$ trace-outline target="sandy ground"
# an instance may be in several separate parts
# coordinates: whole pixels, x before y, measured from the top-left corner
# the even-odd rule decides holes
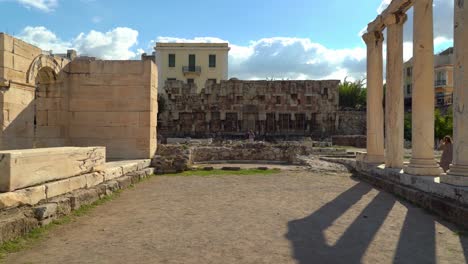
[[[286,170],[274,175],[238,176],[211,176],[207,177],[189,176],[159,176],[139,184],[134,188],[126,191],[118,198],[97,208],[85,216],[51,231],[46,237],[29,248],[7,257],[6,263],[205,263],[436,263],[465,263],[468,256],[468,238],[457,235],[454,228],[439,219],[412,205],[398,200],[392,195],[375,189],[369,185],[355,180],[346,172],[336,172],[320,173],[315,171],[296,170]]]

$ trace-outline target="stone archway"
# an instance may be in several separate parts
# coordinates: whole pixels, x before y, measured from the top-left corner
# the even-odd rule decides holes
[[[57,147],[66,145],[67,137],[66,114],[67,116],[66,94],[63,88],[63,83],[61,80],[60,75],[62,68],[53,56],[46,55],[39,55],[32,63],[27,75],[27,82],[35,86],[34,97],[33,134],[33,148],[48,147]]]
[[[57,60],[57,59],[50,55],[46,55],[42,54],[38,56],[32,61],[27,73],[27,78],[26,82],[35,85],[37,82],[36,78],[40,78],[47,77],[43,75],[39,75],[40,71],[44,68],[50,69],[46,72],[53,73],[55,77],[59,76],[59,74],[62,70],[62,65]]]

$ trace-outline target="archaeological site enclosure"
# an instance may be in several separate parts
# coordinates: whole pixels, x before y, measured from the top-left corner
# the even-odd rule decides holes
[[[468,71],[468,2],[461,0],[455,1],[453,124],[453,160],[447,173],[443,173],[436,159],[434,127],[434,47],[433,0],[393,0],[388,7],[369,24],[363,38],[367,48],[367,107],[340,108],[340,80],[242,80],[225,78],[227,71],[216,68],[216,55],[221,58],[217,65],[227,65],[229,47],[227,43],[195,44],[159,44],[159,50],[164,50],[169,70],[163,72],[167,78],[158,79],[158,67],[153,57],[143,54],[141,60],[102,60],[77,54],[73,49],[64,54],[53,54],[5,33],[0,33],[0,214],[0,244],[19,237],[39,226],[43,226],[80,208],[156,174],[181,173],[185,171],[213,171],[212,164],[262,164],[300,167],[306,176],[308,172],[321,173],[314,167],[321,162],[341,166],[355,182],[364,181],[407,200],[461,227],[468,228]],[[414,12],[413,35],[413,80],[411,148],[405,149],[404,129],[403,50],[403,27],[410,7]],[[203,76],[207,80],[204,87],[199,87],[193,76],[200,77],[205,66],[223,77]],[[206,66],[195,65],[195,54],[191,54],[195,46],[202,50]],[[187,66],[168,51],[171,46],[180,51],[177,58],[184,56],[192,63]],[[334,215],[327,201],[317,213]],[[210,47],[218,46],[222,53],[210,54]],[[372,188],[358,195],[357,202]],[[339,196],[345,201],[349,190]],[[179,50],[189,46],[190,53]],[[233,195],[230,206],[238,199]],[[258,166],[262,172],[269,168]],[[320,176],[338,175],[334,172]],[[307,220],[305,226],[316,222]],[[315,180],[308,178],[309,183],[315,184]],[[291,178],[297,172],[291,169]],[[385,40],[387,51],[383,55]],[[277,191],[275,186],[269,192]]]

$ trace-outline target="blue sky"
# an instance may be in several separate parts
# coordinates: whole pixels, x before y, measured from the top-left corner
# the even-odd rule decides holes
[[[190,41],[209,42],[226,41],[231,44],[229,76],[247,79],[263,79],[267,78],[286,79],[316,79],[335,78],[342,79],[347,76],[357,79],[365,75],[365,46],[359,35],[365,27],[390,1],[386,0],[329,0],[325,1],[307,0],[240,0],[234,1],[212,0],[195,1],[179,0],[128,1],[118,0],[0,0],[0,31],[16,36],[47,50],[53,50],[58,53],[70,48],[76,49],[79,53],[106,59],[137,59],[142,52],[151,52],[155,41]],[[452,40],[453,0],[434,0],[436,52],[451,44]],[[405,29],[405,58],[411,58],[411,19],[411,13]]]

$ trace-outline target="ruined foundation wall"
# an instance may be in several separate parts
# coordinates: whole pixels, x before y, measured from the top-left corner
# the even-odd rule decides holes
[[[151,61],[99,61],[75,60],[66,68],[69,73],[67,83],[70,95],[69,107],[70,137],[71,144],[75,146],[106,146],[108,159],[151,158],[156,150],[157,81],[155,64]]]
[[[338,116],[337,121],[337,126],[336,135],[366,135],[366,111],[339,111],[337,115]]]
[[[207,82],[205,88],[199,93],[194,85],[186,84],[181,81],[167,81],[165,85],[167,110],[159,116],[161,134],[167,137],[203,137],[217,135],[244,135],[250,130],[257,132],[261,135],[278,135],[327,137],[334,133],[336,126],[336,115],[338,108],[338,80],[317,81],[245,81],[231,80],[218,83]]]

